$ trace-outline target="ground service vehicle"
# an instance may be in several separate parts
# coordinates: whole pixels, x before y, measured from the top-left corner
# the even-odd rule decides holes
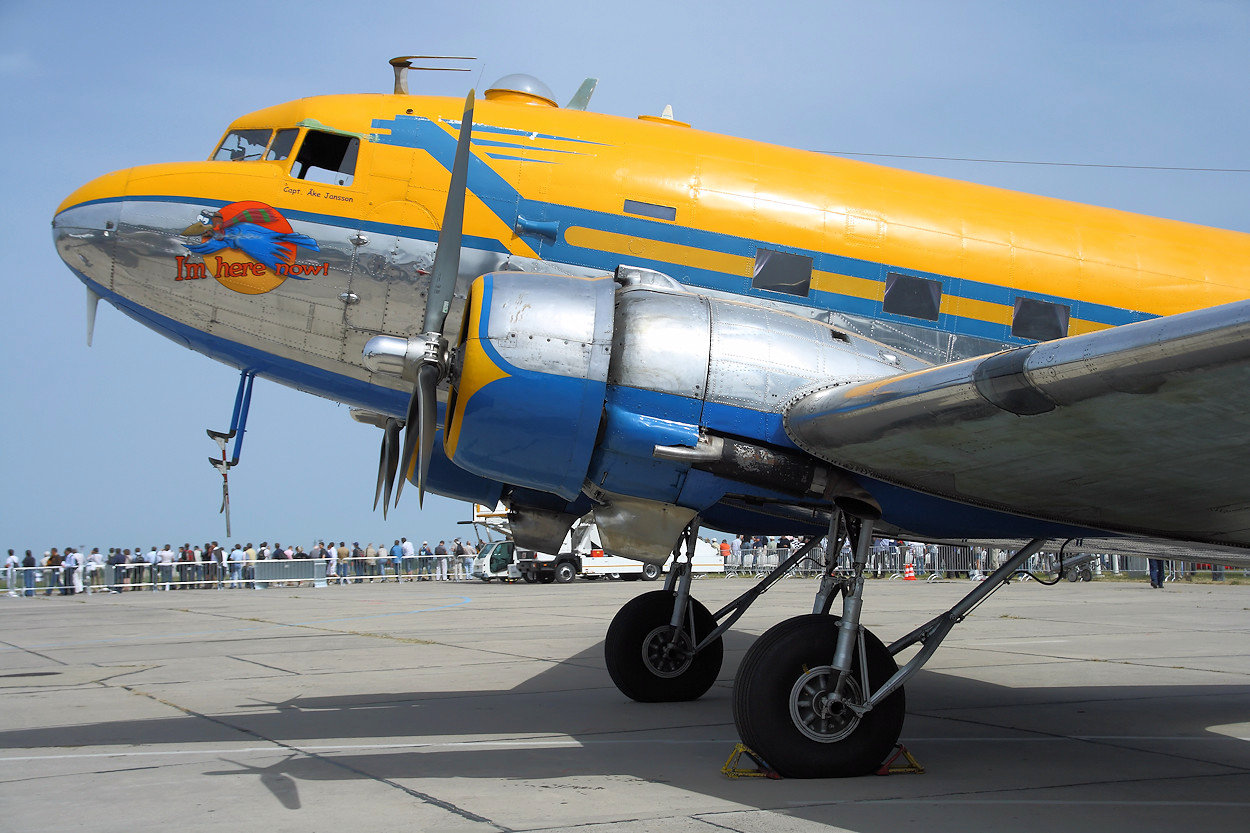
[[[563,543],[558,555],[522,552],[518,554],[518,564],[526,581],[568,583],[579,575],[591,579],[603,577],[636,580],[652,581],[671,569],[673,561],[671,556],[663,565],[648,563],[606,552],[601,544],[597,527],[588,516],[575,524]],[[697,575],[724,572],[724,562],[717,548],[701,538],[696,545],[691,572]]]
[[[514,542],[506,540],[486,543],[482,545],[473,561],[472,576],[487,582],[496,579],[506,582],[519,581],[522,577],[517,561],[517,553]]]

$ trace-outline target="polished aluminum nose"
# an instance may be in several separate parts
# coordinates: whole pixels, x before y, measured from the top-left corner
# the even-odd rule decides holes
[[[112,289],[113,261],[115,257],[120,210],[120,203],[107,201],[75,205],[58,212],[52,221],[53,241],[60,257],[77,276],[89,285],[94,284],[108,290]]]

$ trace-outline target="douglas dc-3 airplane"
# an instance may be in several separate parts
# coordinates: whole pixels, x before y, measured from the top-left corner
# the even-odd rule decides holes
[[[69,195],[52,219],[56,249],[87,288],[91,315],[98,298],[181,344],[241,370],[240,401],[257,375],[353,406],[355,418],[384,429],[376,494],[388,506],[398,470],[419,489],[491,506],[504,501],[518,545],[552,552],[576,518],[592,512],[606,550],[656,564],[693,546],[700,525],[750,534],[802,534],[808,541],[775,573],[714,616],[690,594],[690,569],[675,568],[664,590],[640,595],[620,609],[605,638],[606,666],[621,692],[641,702],[697,699],[714,683],[722,662],[721,635],[759,594],[828,535],[831,555],[853,544],[853,570],[836,571],[830,554],[812,613],[782,622],[755,641],[736,674],[733,712],[742,740],[780,774],[800,778],[871,773],[897,743],[905,712],[903,683],[925,663],[951,628],[1051,539],[1227,563],[1250,564],[1250,236],[1018,193],[700,132],[666,114],[629,119],[586,112],[592,81],[564,108],[536,78],[510,75],[467,101],[407,94],[408,58],[395,59],[395,94],[318,96],[259,110],[233,122],[208,161],[138,167],[102,176]],[[888,647],[860,624],[872,535],[1015,541],[1015,555],[957,605]],[[901,669],[893,657],[921,645]]]

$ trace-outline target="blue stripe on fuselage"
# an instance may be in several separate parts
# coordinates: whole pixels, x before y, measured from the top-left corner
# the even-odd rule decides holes
[[[474,191],[509,228],[515,224],[517,214],[558,222],[561,229],[578,226],[753,259],[757,248],[776,244],[662,222],[525,199],[511,184],[481,160],[471,157],[469,178]],[[814,290],[808,297],[782,296],[752,288],[749,276],[736,276],[694,268],[682,263],[632,258],[630,263],[663,271],[683,283],[745,296],[871,317],[915,327],[1021,344],[1033,342],[1010,335],[1010,326],[944,313],[936,323],[885,313],[879,301]],[[1145,313],[1045,293],[1025,292],[1009,287],[795,247],[775,247],[813,258],[813,269],[884,283],[890,271],[941,281],[946,295],[1012,307],[1019,296],[1068,306],[1073,318],[1115,326],[1156,317]],[[393,120],[374,120],[374,128],[390,128],[391,134],[377,134],[375,138],[384,143],[425,150],[450,171],[457,138],[424,117],[400,115]],[[572,246],[560,240],[542,245],[543,258],[609,272],[620,266],[620,255]],[[475,124],[472,130],[529,136],[523,131]]]

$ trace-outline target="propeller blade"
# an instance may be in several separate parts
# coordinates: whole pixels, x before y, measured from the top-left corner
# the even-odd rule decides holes
[[[395,500],[397,506],[409,471],[412,466],[417,449],[420,429],[419,424],[419,384],[414,390],[408,404],[405,420],[403,451],[400,460],[399,477]]]
[[[383,506],[384,521],[386,518],[387,506],[390,502],[392,492],[395,482],[399,463],[400,441],[400,424],[398,420],[388,418],[384,435],[384,441],[388,451],[387,468]]]
[[[470,90],[466,98],[452,170],[442,226],[438,238],[434,264],[431,273],[431,285],[425,313],[423,333],[441,332],[452,299],[458,274],[464,219],[464,209],[470,151],[470,142],[474,105],[474,91]]]
[[[373,504],[373,510],[376,511],[378,503],[383,491],[389,459],[392,454],[389,444],[389,433],[384,431],[380,449],[380,455],[375,496]],[[389,425],[390,420],[386,423]]]
[[[466,97],[451,174],[443,220],[438,239],[423,327],[426,354],[417,370],[417,382],[407,408],[403,452],[399,460],[401,475],[395,499],[397,505],[409,472],[418,453],[418,474],[419,502],[423,503],[424,487],[436,429],[437,401],[437,385],[443,371],[441,354],[447,345],[441,334],[453,298],[460,260],[475,92],[471,90]]]
[[[418,476],[419,506],[423,505],[424,488],[428,473],[436,427],[438,366],[427,364],[421,367],[418,375],[417,396],[419,403],[420,426]]]

